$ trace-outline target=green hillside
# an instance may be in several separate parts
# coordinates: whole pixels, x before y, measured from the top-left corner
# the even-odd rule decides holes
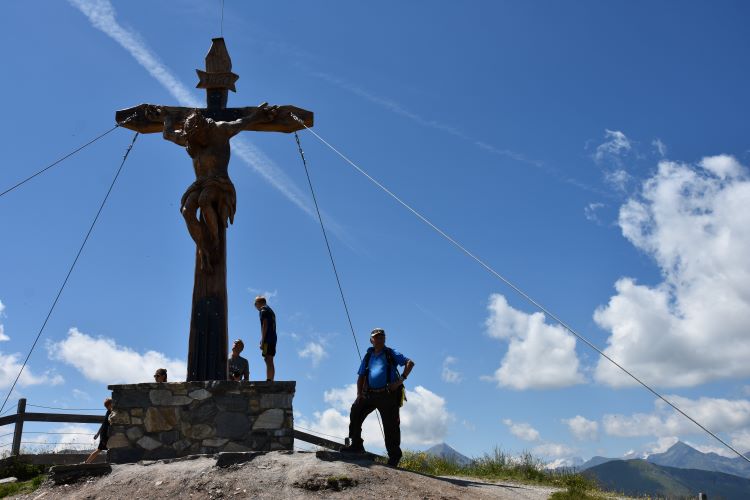
[[[649,495],[663,496],[670,499],[685,498],[695,498],[699,492],[707,493],[709,498],[715,498],[745,500],[750,497],[750,480],[725,473],[691,469],[681,469],[656,465],[643,460],[616,460],[590,468],[581,474],[598,482],[604,490],[621,492],[630,496]]]

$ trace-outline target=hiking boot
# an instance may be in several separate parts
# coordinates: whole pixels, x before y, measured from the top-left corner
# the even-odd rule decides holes
[[[396,457],[392,458],[389,458],[388,463],[388,465],[395,468],[396,466],[397,468],[401,458],[402,457]]]
[[[362,445],[356,445],[352,444],[352,445],[342,447],[339,451],[342,453],[357,454],[362,454],[366,453],[366,452]]]

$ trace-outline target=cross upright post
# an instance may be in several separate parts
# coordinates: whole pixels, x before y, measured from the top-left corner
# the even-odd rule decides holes
[[[206,59],[205,71],[197,70],[199,81],[197,87],[207,89],[207,108],[190,108],[143,104],[116,112],[116,121],[126,128],[143,133],[162,133],[165,139],[185,147],[193,162],[196,180],[183,195],[180,208],[190,234],[196,245],[196,253],[189,341],[187,381],[226,380],[228,347],[226,268],[226,229],[233,221],[236,203],[236,193],[228,174],[231,137],[242,131],[269,131],[290,133],[313,125],[313,112],[292,106],[269,106],[265,103],[257,107],[227,108],[228,90],[235,91],[235,83],[239,76],[231,72],[231,61],[223,38],[214,38]],[[292,118],[292,113],[304,122],[304,126]]]

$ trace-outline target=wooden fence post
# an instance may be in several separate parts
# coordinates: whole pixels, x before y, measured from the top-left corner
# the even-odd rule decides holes
[[[14,456],[18,456],[20,453],[20,447],[23,429],[24,417],[26,406],[27,399],[21,398],[18,402],[13,441],[12,446],[12,450],[11,454]]]

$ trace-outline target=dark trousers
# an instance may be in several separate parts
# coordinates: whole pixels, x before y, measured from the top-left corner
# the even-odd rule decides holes
[[[399,394],[396,390],[395,392],[367,393],[365,397],[352,405],[350,415],[349,436],[354,447],[363,446],[362,431],[362,425],[366,417],[376,409],[380,414],[382,421],[385,438],[385,445],[390,459],[398,461],[402,455],[400,444],[401,437],[400,433]]]

